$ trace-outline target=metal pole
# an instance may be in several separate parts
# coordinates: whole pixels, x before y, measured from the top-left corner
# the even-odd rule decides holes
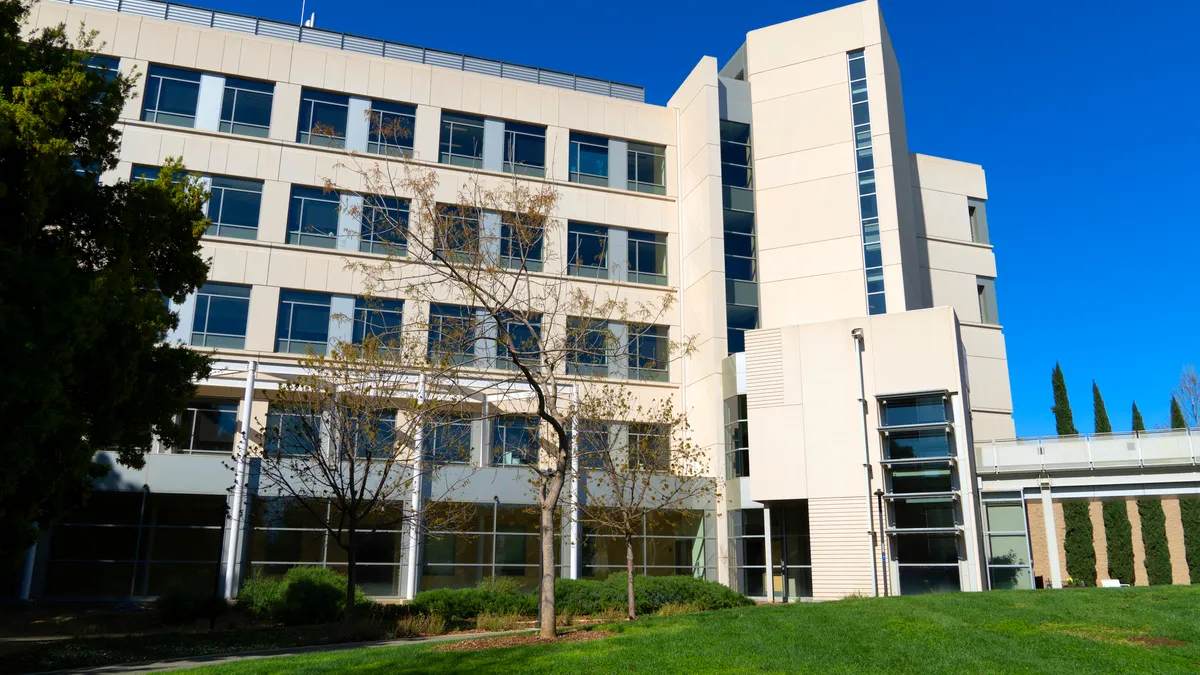
[[[568,524],[570,528],[569,547],[569,556],[570,566],[568,578],[573,579],[579,579],[580,547],[580,488],[580,466],[578,444],[578,437],[580,421],[578,414],[578,394],[577,388],[572,390],[572,398],[573,408],[570,437],[571,465],[572,471],[570,491],[570,520]]]
[[[878,580],[878,573],[876,564],[877,548],[873,506],[871,502],[872,491],[871,470],[869,447],[869,433],[867,420],[868,406],[865,396],[865,388],[863,362],[862,354],[865,349],[865,339],[861,328],[855,328],[851,332],[855,345],[857,360],[859,392],[859,400],[861,407],[864,459],[865,499],[869,528],[867,533],[869,541],[872,590],[872,595],[878,597],[879,593]]]
[[[880,542],[881,554],[881,568],[883,583],[883,593],[884,597],[889,597],[889,583],[890,571],[887,553],[888,549],[888,541],[886,531],[886,522],[884,514],[883,497],[884,493],[882,489],[877,489],[875,493],[877,500],[879,520],[879,524],[881,532]]]
[[[420,538],[420,513],[422,484],[422,463],[424,448],[424,427],[422,418],[424,414],[423,407],[426,396],[426,383],[425,376],[422,372],[418,379],[417,394],[418,423],[415,427],[414,436],[413,483],[412,487],[409,538],[409,557],[407,563],[406,597],[411,601],[417,592],[417,579]]]
[[[766,569],[766,578],[765,583],[768,602],[775,603],[774,582],[774,574],[772,542],[772,531],[770,515],[770,507],[769,503],[764,503],[763,512],[764,537],[764,546]]]
[[[258,362],[251,359],[248,364],[244,394],[240,436],[236,460],[233,503],[230,515],[230,527],[227,539],[225,578],[225,600],[232,600],[234,595],[236,561],[239,556],[241,526],[245,493],[248,458],[248,443],[251,421],[251,415]]]

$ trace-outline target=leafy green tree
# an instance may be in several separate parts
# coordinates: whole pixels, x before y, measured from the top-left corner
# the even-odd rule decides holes
[[[1172,567],[1166,531],[1165,514],[1159,498],[1144,498],[1137,501],[1145,554],[1145,564],[1149,585],[1170,585],[1172,581]]]
[[[177,320],[163,300],[182,301],[208,274],[198,243],[206,225],[202,209],[205,195],[197,180],[171,181],[183,168],[173,162],[154,183],[99,182],[100,173],[116,168],[119,142],[118,115],[131,91],[132,79],[90,66],[90,51],[101,48],[90,35],[81,34],[73,49],[62,25],[26,38],[22,25],[30,7],[29,0],[0,0],[0,309],[0,349],[8,359],[0,374],[0,415],[4,469],[0,474],[0,563],[11,563],[67,510],[81,503],[92,478],[107,471],[92,460],[97,449],[111,449],[123,465],[140,466],[155,434],[172,440],[178,431],[173,419],[194,391],[193,380],[207,373],[207,356],[162,342]]]
[[[1125,500],[1119,499],[1103,502],[1102,508],[1107,554],[1107,570],[1109,578],[1132,584],[1134,580],[1134,557],[1132,539],[1132,529]]]
[[[1141,414],[1137,407],[1136,402],[1134,402],[1132,406],[1132,427],[1133,431],[1138,432],[1145,431],[1145,425]]]
[[[1056,434],[1061,435],[1074,435],[1079,434],[1073,422],[1073,418],[1064,377],[1060,364],[1056,363],[1052,376],[1052,383],[1054,403],[1051,409],[1055,416],[1056,426]]]
[[[1098,434],[1103,433],[1111,433],[1112,429],[1100,391],[1095,381],[1093,380],[1094,425],[1094,432]]]
[[[1172,396],[1170,407],[1170,426],[1174,429],[1181,429],[1186,428],[1187,423],[1178,399],[1176,396]]]

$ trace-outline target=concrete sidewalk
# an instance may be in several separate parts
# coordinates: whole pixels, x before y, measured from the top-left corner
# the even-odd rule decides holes
[[[523,630],[445,635],[429,637],[302,647],[179,658],[159,661],[118,664],[87,669],[45,671],[33,675],[60,675],[69,673],[108,674],[129,674],[162,672],[228,663],[237,661],[352,649],[388,647],[494,637],[529,632],[534,629]]]

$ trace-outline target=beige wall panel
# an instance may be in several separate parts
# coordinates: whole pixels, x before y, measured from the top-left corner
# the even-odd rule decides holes
[[[246,342],[246,349],[255,351],[270,352],[274,351],[276,323],[280,293],[280,288],[272,286],[255,286],[251,289],[250,308],[248,319]]]
[[[996,277],[995,257],[992,250],[983,247],[969,246],[931,240],[927,240],[929,256],[929,268],[966,273],[987,277]]]
[[[370,66],[373,59],[347,53],[345,61],[344,90],[352,94],[362,97],[371,97],[370,90]]]
[[[829,499],[813,499],[809,501],[810,542],[812,563],[813,595],[817,600],[834,600],[853,594],[870,594],[872,586],[872,567],[874,562],[866,532],[868,526],[863,500],[859,498],[833,498]]]
[[[444,109],[455,110],[461,110],[463,102],[462,96],[463,82],[463,76],[438,68],[431,71],[431,87],[430,104]]]
[[[862,14],[868,5],[875,5],[871,2],[850,5],[752,31],[747,34],[748,72],[751,78],[757,73],[834,54],[844,53],[861,47],[865,44],[878,41],[878,34],[870,36],[864,34]]]
[[[751,471],[750,480],[752,498],[757,501],[776,499],[803,499],[808,497],[808,483],[807,458],[804,445],[806,416],[802,405],[788,405],[766,408],[749,408],[748,413],[749,425],[756,431],[756,438],[749,448],[751,466],[770,467],[770,471]],[[810,510],[810,528],[815,519]]]
[[[977,408],[1004,411],[1011,411],[1013,407],[1006,360],[967,356],[967,365],[971,386],[971,406]]]
[[[863,269],[862,247],[859,238],[845,238],[787,247],[778,247],[759,251],[760,276],[763,280],[779,281],[803,277],[814,277],[836,273]]]
[[[777,98],[753,104],[754,130],[754,158],[756,163],[765,158],[853,140],[848,85],[838,85]],[[803,120],[804,124],[798,124],[796,120]]]
[[[718,238],[706,238],[694,250],[686,255],[683,262],[682,280],[679,285],[686,290],[691,289],[694,284],[707,275],[716,274],[721,275],[721,280],[709,291],[715,291],[719,299],[723,300],[723,285],[724,275],[723,271],[724,257],[723,240]]]
[[[1179,498],[1175,497],[1165,497],[1161,499],[1166,522],[1166,533],[1172,569],[1172,584],[1186,585],[1190,583],[1189,567],[1187,561]]]
[[[281,150],[279,147],[267,145],[259,146],[257,166],[255,177],[262,179],[272,179],[278,177],[280,164]]]
[[[242,38],[240,55],[237,72],[242,76],[263,79],[271,79],[272,42],[264,40],[251,38]],[[286,82],[288,78],[276,79],[277,85]]]
[[[243,47],[246,41],[242,37],[231,35],[224,35],[224,44],[220,56],[221,60],[220,65],[220,71],[224,73],[238,75],[244,75],[241,66],[241,59]]]
[[[241,284],[246,282],[247,249],[232,245],[218,245],[212,247],[213,253],[209,275],[209,279],[215,281]]]
[[[362,91],[352,91],[346,87],[346,74],[347,62],[345,54],[339,51],[331,51],[327,54],[324,66],[323,85],[326,89],[352,94],[362,95]]]
[[[964,162],[914,153],[910,156],[913,169],[913,183],[924,189],[969,196],[978,199],[987,199],[987,192],[985,174],[981,166]]]
[[[387,64],[384,60],[378,59],[369,59],[367,62],[368,66],[367,81],[367,95],[373,98],[386,98],[387,94],[385,85]]]
[[[986,442],[992,440],[1001,440],[1016,438],[1015,424],[1010,413],[997,413],[973,410],[971,411],[973,440],[977,443]]]
[[[290,81],[288,76],[291,69],[292,55],[293,45],[289,43],[280,43],[276,41],[270,41],[270,47],[271,51],[267,74],[267,78],[277,81]]]
[[[312,47],[296,45],[292,47],[292,52],[290,62],[290,74],[287,79],[290,83],[315,88],[324,89],[325,65],[329,54],[328,50]]]
[[[927,189],[920,189],[922,212],[925,223],[925,233],[930,236],[960,240],[966,242],[971,242],[971,232],[967,196]]]
[[[569,134],[569,129],[555,126],[549,126],[546,133],[547,159],[547,175],[551,180],[567,181],[569,177],[569,153],[570,149]]]
[[[1142,534],[1140,515],[1137,509],[1136,499],[1125,499],[1126,509],[1131,528],[1134,562],[1134,586],[1148,586],[1148,578],[1145,566],[1145,549]]]
[[[1098,501],[1089,501],[1088,506],[1088,514],[1092,527],[1093,547],[1095,555],[1095,566],[1098,581],[1111,578],[1108,572],[1107,545],[1106,533],[1103,518],[1103,504]]]
[[[416,103],[428,103],[430,99],[432,87],[432,68],[427,67],[421,68],[414,66],[411,81],[411,88],[408,94],[410,100]]]
[[[1033,575],[1043,577],[1047,586],[1050,584],[1051,572],[1049,565],[1049,552],[1044,523],[1042,505],[1040,501],[1032,500],[1026,500],[1027,529],[1029,536],[1032,557]]]
[[[760,326],[767,328],[837,319],[864,314],[866,310],[865,281],[861,272],[855,271],[760,284],[761,315]]]
[[[299,110],[302,91],[300,86],[293,84],[279,82],[275,85],[273,97],[269,137],[273,139],[294,142],[297,138],[299,119]]]
[[[182,133],[177,132],[173,132],[164,133],[161,139],[160,151],[161,159],[157,164],[161,164],[168,158],[181,157],[183,152],[185,139],[189,136]]]
[[[200,37],[200,31],[192,28],[181,27],[178,31],[175,47],[175,53],[173,63],[175,65],[185,67],[195,67]]]
[[[141,22],[140,17],[126,16],[118,16],[116,32],[110,44],[111,54],[123,56],[136,54],[137,44],[140,37]],[[43,6],[51,3],[38,3]]]
[[[184,137],[184,145],[182,155],[183,163],[190,170],[195,171],[212,172],[209,162],[213,141],[211,137],[205,136],[195,136],[189,135]],[[219,139],[216,144],[224,144]]]
[[[917,309],[907,307],[905,292],[905,274],[903,265],[898,262],[884,265],[883,272],[885,287],[885,297],[888,312],[900,312],[909,309]],[[885,258],[885,263],[889,260]]]
[[[257,285],[263,285],[267,283],[270,266],[271,249],[266,247],[247,248],[246,266],[245,269],[245,283]]]
[[[933,306],[949,306],[954,308],[960,320],[968,322],[980,322],[979,301],[976,280],[976,275],[934,269],[922,271],[929,275]]]
[[[125,76],[137,75],[132,89],[120,114],[120,119],[136,120],[140,118],[143,103],[142,99],[144,94],[149,63],[145,60],[122,57],[119,66],[119,72]]]
[[[713,401],[722,401],[722,387],[720,371],[715,372],[689,382],[688,388],[688,421],[691,425],[692,442],[703,448],[719,447],[723,453],[724,421],[722,415],[714,413]],[[707,474],[715,476],[718,465],[717,457],[710,457]],[[689,378],[693,376],[689,369]]]
[[[462,83],[462,100],[461,104],[464,111],[480,114],[484,114],[482,103],[482,83],[480,78],[464,76]]]
[[[581,131],[588,131],[587,121],[588,117],[586,101],[574,96],[560,96],[559,101],[559,122],[562,126]]]
[[[848,83],[848,62],[844,53],[837,53],[754,74],[752,79],[751,96],[752,104],[793,94],[845,83]]]
[[[269,285],[300,290],[304,288],[306,269],[306,257],[300,248],[296,247],[295,252],[278,250],[272,253],[268,279]]]
[[[211,72],[223,72],[223,56],[225,49],[225,33],[220,31],[201,31],[199,35],[195,63],[196,67]]]
[[[559,116],[559,101],[560,97],[558,91],[542,91],[540,98],[540,104],[541,108],[539,113],[542,123],[549,125],[560,125]]]
[[[764,158],[755,165],[754,170],[755,189],[760,192],[783,186],[811,181],[833,176],[854,175],[855,171],[854,157],[855,153],[852,143],[839,143],[809,150]]]
[[[295,149],[286,148],[281,151],[281,159],[279,175],[280,180],[294,184],[309,186],[316,186],[320,184],[316,169],[317,169],[318,157],[317,153]]]
[[[1055,544],[1057,547],[1061,578],[1065,581],[1069,576],[1066,567],[1065,541],[1066,527],[1066,521],[1062,502],[1056,501],[1052,503],[1054,514],[1055,536]],[[1046,577],[1047,586],[1050,581],[1050,577]]]
[[[855,176],[847,174],[756,192],[756,226],[760,250],[848,237],[862,237],[857,200],[857,186]]]
[[[973,356],[1006,360],[1005,336],[997,327],[989,327],[962,325],[960,329],[960,336],[967,353]],[[962,321],[962,315],[958,316]]]
[[[321,291],[327,291],[328,271],[331,264],[337,264],[338,260],[322,255],[308,255],[305,259],[305,265],[303,283],[303,288]]]
[[[178,24],[173,24],[163,21],[144,19],[138,42],[136,57],[151,62],[166,64],[172,63],[175,53],[175,45],[179,29]]]
[[[418,159],[429,162],[436,162],[438,158],[440,135],[440,120],[441,112],[440,108],[423,105],[418,105],[417,110],[417,116],[414,128],[414,156]]]
[[[161,135],[151,130],[139,127],[127,126],[124,130],[119,155],[121,160],[136,164],[159,165],[161,158]]]
[[[330,259],[327,269],[327,276],[326,287],[329,292],[334,293],[358,295],[365,293],[358,275],[352,268],[347,268],[347,263],[352,260],[346,258]],[[362,262],[366,257],[360,256],[353,259],[354,262]]]
[[[389,61],[384,64],[383,89],[378,95],[388,100],[405,101],[420,104],[427,104],[427,100],[417,100],[413,90],[413,84],[415,67],[406,64]]]
[[[889,393],[911,391],[959,390],[958,351],[952,313],[944,307],[895,315],[887,314],[868,318],[871,328],[866,338],[876,366],[873,373],[874,389],[875,393]]]
[[[801,326],[799,352],[803,390],[810,394],[804,398],[803,448],[809,477],[807,492],[810,499],[861,496],[863,491],[862,413],[858,401],[857,353],[850,333],[851,327],[845,322],[829,322],[818,324]]]

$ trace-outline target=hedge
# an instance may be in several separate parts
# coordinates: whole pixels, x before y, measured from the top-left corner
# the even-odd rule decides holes
[[[256,618],[278,621],[288,625],[301,625],[331,623],[340,620],[344,612],[347,580],[345,575],[325,567],[315,566],[297,566],[289,569],[282,577],[266,576],[256,576],[246,580],[239,594],[238,605]],[[361,612],[369,611],[375,604],[357,587],[355,593],[355,607]]]
[[[1107,549],[1107,572],[1109,577],[1132,585],[1134,581],[1134,557],[1131,524],[1129,520],[1127,506],[1124,500],[1104,501],[1102,507]]]
[[[1165,516],[1160,499],[1153,498],[1138,500],[1138,510],[1141,521],[1142,538],[1145,549],[1145,564],[1149,585],[1170,585],[1172,581],[1172,569],[1165,525]]]
[[[1066,564],[1068,575],[1077,583],[1089,586],[1096,586],[1096,565],[1092,526],[1087,501],[1072,501],[1063,503],[1065,527],[1064,547],[1066,556]]]
[[[411,610],[426,614],[437,614],[452,622],[472,619],[482,614],[516,614],[532,616],[538,612],[538,593],[526,594],[486,588],[438,589],[419,592],[411,604]],[[666,604],[690,605],[702,610],[730,608],[753,605],[753,601],[721,584],[688,576],[640,576],[635,576],[635,603],[638,614],[653,613]],[[592,615],[610,611],[624,611],[627,601],[626,576],[624,572],[612,574],[604,581],[556,579],[556,612],[579,615]]]
[[[1189,570],[1190,583],[1195,584],[1200,584],[1200,499],[1191,498],[1179,499],[1181,514],[1181,518],[1184,535],[1186,558]]]

